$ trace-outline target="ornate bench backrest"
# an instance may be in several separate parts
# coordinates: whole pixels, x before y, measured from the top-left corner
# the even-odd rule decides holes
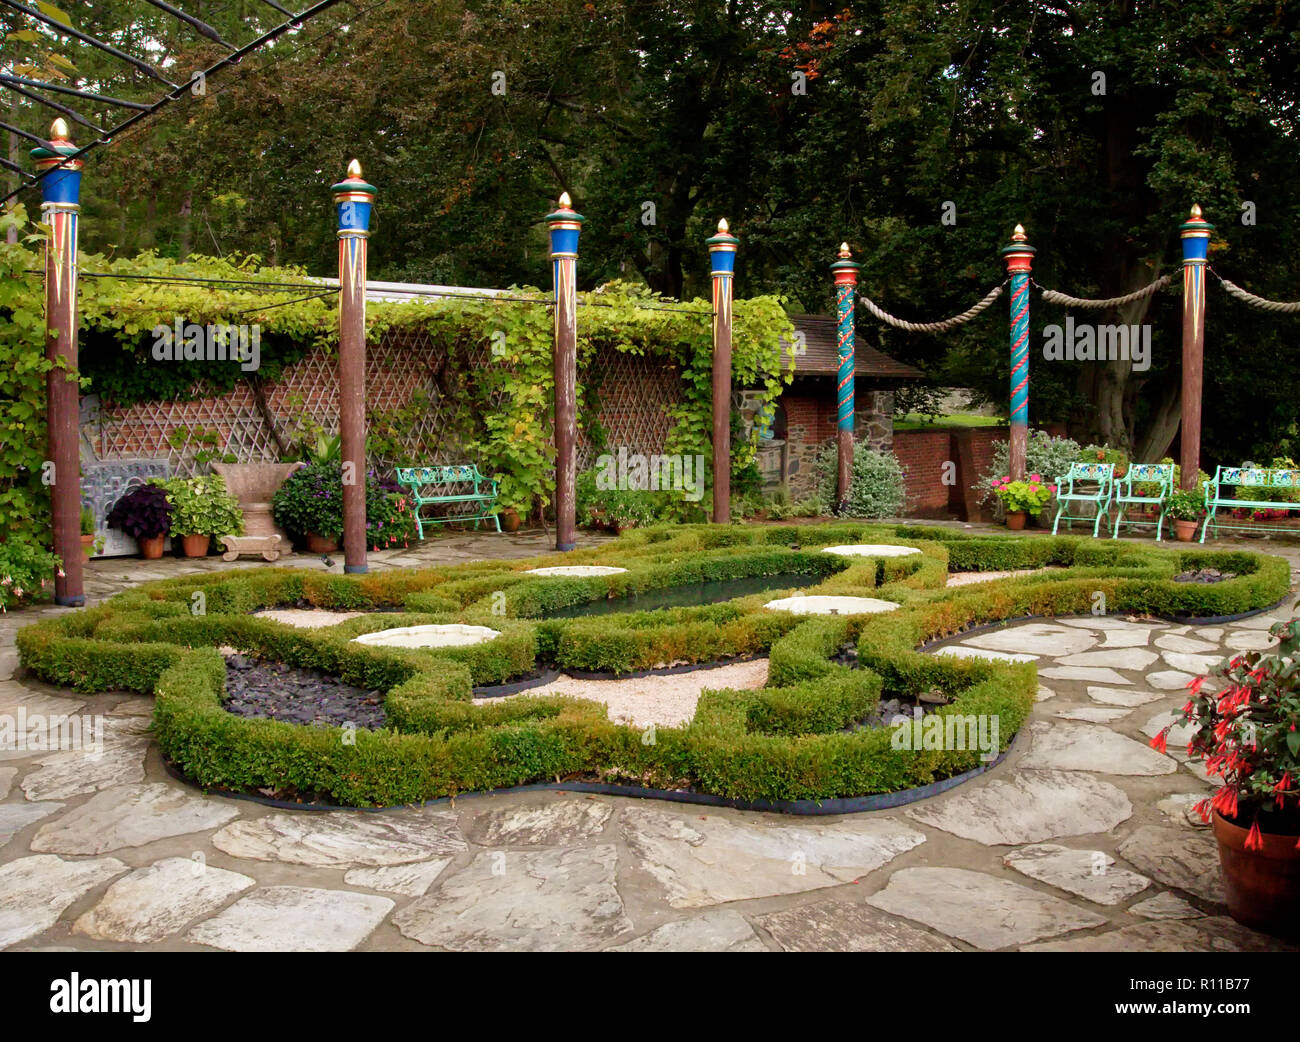
[[[408,468],[397,468],[398,482],[406,485],[433,486],[458,484],[464,482],[479,482],[484,480],[475,463],[445,466]]]
[[[1256,487],[1269,487],[1271,482],[1271,474],[1275,473],[1266,468],[1250,467],[1227,467],[1220,465],[1216,471],[1216,484],[1221,485]]]

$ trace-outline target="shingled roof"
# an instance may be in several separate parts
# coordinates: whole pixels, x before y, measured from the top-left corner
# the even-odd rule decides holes
[[[814,315],[795,315],[790,317],[796,331],[804,335],[805,352],[795,357],[795,374],[805,376],[836,376],[838,369],[838,356],[836,322],[833,318]],[[855,345],[855,376],[862,377],[905,379],[925,379],[925,374],[915,367],[902,363],[866,344],[859,338]],[[782,363],[789,361],[791,345],[783,340]]]

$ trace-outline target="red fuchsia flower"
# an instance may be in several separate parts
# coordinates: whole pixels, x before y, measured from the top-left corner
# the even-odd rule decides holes
[[[1205,798],[1194,804],[1192,809],[1207,823],[1211,820],[1211,802],[1209,798]]]
[[[1228,786],[1224,786],[1217,790],[1211,800],[1211,804],[1224,818],[1235,818],[1238,811],[1238,799],[1236,790]]]
[[[1167,737],[1168,727],[1157,733],[1150,741],[1150,746],[1154,749],[1162,754],[1166,752],[1167,746]]]
[[[1193,695],[1198,695],[1202,686],[1208,678],[1207,676],[1200,676],[1195,678],[1186,685]]]
[[[1250,850],[1259,850],[1263,848],[1262,834],[1257,820],[1253,822],[1244,845],[1245,849]]]
[[[1292,788],[1292,780],[1289,771],[1284,771],[1283,775],[1273,787],[1273,791],[1277,793],[1289,792]]]

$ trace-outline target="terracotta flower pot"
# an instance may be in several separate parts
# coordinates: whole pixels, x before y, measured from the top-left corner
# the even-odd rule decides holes
[[[1006,525],[1009,530],[1019,531],[1024,529],[1026,524],[1026,512],[1020,511],[1008,512],[1006,515]]]
[[[165,539],[164,535],[137,539],[141,557],[151,560],[162,558]]]
[[[209,550],[211,537],[206,534],[190,534],[181,537],[183,555],[192,558],[207,556]]]
[[[1248,850],[1245,846],[1248,830],[1226,820],[1216,810],[1213,815],[1213,830],[1217,841],[1229,912],[1233,918],[1244,925],[1269,933],[1289,937],[1300,936],[1300,852],[1297,848],[1298,836],[1264,833],[1262,849]]]
[[[338,539],[334,537],[328,537],[309,532],[306,536],[306,544],[309,552],[317,554],[323,554],[335,552],[339,547]]]
[[[92,534],[79,536],[84,556],[89,559],[93,556],[95,536]]]
[[[1194,520],[1174,520],[1173,524],[1175,530],[1176,536],[1179,541],[1190,542],[1194,539],[1199,522]]]
[[[506,508],[500,512],[499,520],[503,531],[510,533],[517,532],[521,525],[521,520],[516,511],[512,508]]]

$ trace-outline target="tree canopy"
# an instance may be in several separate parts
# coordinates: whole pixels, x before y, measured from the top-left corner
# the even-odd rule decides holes
[[[1114,297],[1179,269],[1178,226],[1196,201],[1217,227],[1210,258],[1218,271],[1264,296],[1293,300],[1300,189],[1296,175],[1299,6],[1275,0],[855,1],[784,5],[751,0],[446,0],[354,0],[245,60],[234,73],[101,151],[86,171],[82,233],[86,248],[107,253],[250,254],[327,275],[335,262],[329,187],[354,155],[380,190],[373,227],[371,277],[472,285],[549,284],[543,217],[563,189],[586,216],[578,276],[588,288],[613,278],[635,279],[676,298],[707,294],[707,238],[723,215],[741,239],[737,293],[785,295],[792,310],[825,310],[832,296],[828,268],[842,239],[862,262],[861,291],[900,317],[928,320],[962,311],[1005,275],[996,252],[1020,222],[1036,248],[1035,281],[1080,296]],[[1119,312],[1076,314],[1076,320],[1153,324],[1152,366],[1045,361],[1040,330],[1065,314],[1033,299],[1030,419],[1068,419],[1072,434],[1156,458],[1167,453],[1179,422],[1180,298],[1168,291]],[[1286,359],[1296,317],[1255,312],[1222,293],[1211,278],[1206,353],[1205,456],[1227,462],[1300,453],[1296,424],[1300,379]],[[1007,333],[1001,308],[942,338],[899,333],[860,311],[859,336],[948,383],[974,387],[995,403],[1006,402]],[[146,77],[3,8],[4,62],[128,99],[156,94]],[[186,75],[222,51],[142,0],[101,0],[67,8],[73,23]],[[193,0],[185,9],[242,40],[280,16],[264,4]],[[51,115],[15,98],[7,121],[43,134]]]

